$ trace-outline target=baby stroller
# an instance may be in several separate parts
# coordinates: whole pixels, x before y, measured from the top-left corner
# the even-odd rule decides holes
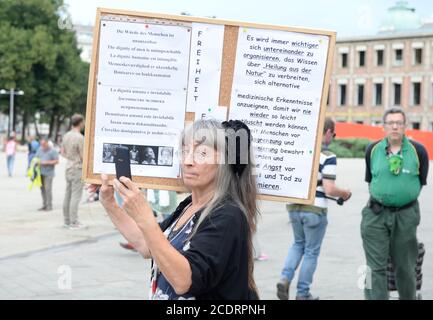
[[[424,244],[419,242],[418,247],[418,254],[416,266],[415,271],[416,269],[416,286],[417,290],[416,297],[417,300],[422,300],[421,288],[422,286],[422,265],[425,252]],[[388,264],[387,277],[388,275],[388,288],[390,295],[390,300],[397,300],[399,299],[397,290],[395,282],[395,274],[393,265],[390,258]]]

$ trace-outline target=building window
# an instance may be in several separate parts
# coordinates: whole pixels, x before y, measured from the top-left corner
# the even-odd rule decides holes
[[[357,87],[357,104],[358,106],[362,106],[364,103],[364,85],[362,84],[358,84]]]
[[[430,125],[430,131],[433,131],[433,122],[431,122]]]
[[[383,66],[384,64],[384,50],[380,49],[381,50],[376,50],[376,65],[379,66]]]
[[[339,87],[339,106],[343,106],[346,105],[346,84],[340,84]]]
[[[382,105],[382,96],[383,84],[381,83],[375,83],[374,86],[374,104],[375,106],[379,106]]]
[[[359,67],[364,67],[365,65],[365,51],[358,51],[359,63]]]
[[[418,65],[422,64],[422,48],[418,48],[414,49],[414,59],[413,63],[414,65]]]
[[[394,100],[394,105],[399,106],[401,103],[401,84],[397,83],[394,83],[393,87],[394,89],[394,96],[393,94]]]
[[[412,85],[412,105],[420,105],[421,99],[421,83],[419,82],[413,82]]]
[[[403,64],[403,49],[396,49],[394,52],[394,65],[397,66],[402,66]]]
[[[420,128],[420,122],[412,122],[412,129],[417,130],[421,129]]]
[[[346,53],[342,53],[341,56],[341,67],[343,68],[347,68],[348,66],[348,54]]]

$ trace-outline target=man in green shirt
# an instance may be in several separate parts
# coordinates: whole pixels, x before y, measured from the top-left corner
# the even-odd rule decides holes
[[[368,269],[367,277],[371,280],[366,282],[365,295],[366,299],[389,299],[386,270],[389,256],[395,268],[396,278],[396,284],[400,299],[416,299],[416,275],[415,271],[418,248],[416,233],[420,220],[420,211],[417,199],[423,186],[426,182],[428,171],[428,157],[426,149],[420,144],[410,140],[405,136],[406,118],[404,111],[399,108],[391,108],[386,110],[383,117],[385,138],[370,145],[366,151],[366,175],[365,179],[369,184],[370,198],[367,205],[362,212],[361,232]]]

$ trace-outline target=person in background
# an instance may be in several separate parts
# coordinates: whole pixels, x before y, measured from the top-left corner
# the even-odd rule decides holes
[[[310,288],[317,265],[318,258],[328,222],[327,217],[327,200],[325,196],[340,197],[347,201],[351,195],[350,190],[337,187],[335,183],[336,177],[336,165],[337,157],[327,148],[335,136],[335,124],[332,119],[326,117],[324,125],[322,141],[322,149],[320,155],[320,161],[315,201],[314,205],[288,204],[287,206],[293,230],[294,238],[294,243],[289,250],[281,275],[281,279],[277,284],[277,295],[280,300],[288,300],[290,284],[294,277],[295,272],[302,262],[299,274],[296,299],[299,300],[318,300],[318,297],[314,297],[310,292]]]
[[[87,197],[86,202],[88,203],[95,202],[99,200],[99,189],[97,190],[93,190],[89,189],[90,184],[89,186],[87,183],[84,187],[84,188],[87,192]]]
[[[14,163],[16,154],[17,146],[15,132],[11,132],[11,133],[6,142],[4,147],[6,155],[7,161],[7,168],[9,177],[12,177],[13,173]]]
[[[366,168],[365,180],[369,185],[370,199],[362,211],[361,232],[367,267],[371,276],[370,286],[366,286],[364,291],[366,300],[385,300],[389,298],[387,271],[389,256],[395,272],[395,282],[400,300],[416,300],[416,266],[418,251],[417,228],[420,222],[420,210],[418,200],[422,187],[427,183],[429,160],[425,147],[419,143],[408,139],[405,134],[406,126],[406,115],[402,108],[390,108],[385,111],[383,118],[385,137],[381,140],[375,142],[368,146],[365,154]]]
[[[82,196],[83,188],[83,182],[81,181],[83,157],[84,137],[81,131],[84,127],[84,117],[79,114],[74,114],[71,118],[71,123],[72,127],[70,131],[65,134],[62,140],[61,153],[67,160],[65,176],[66,180],[66,189],[63,204],[64,227],[72,230],[85,228],[87,227],[78,221],[78,207]]]
[[[39,141],[33,136],[32,135],[29,139],[28,148],[28,165],[27,169],[29,169],[32,160],[38,150],[40,146]]]
[[[269,256],[263,251],[262,250],[258,236],[258,233],[257,230],[253,237],[254,258],[254,260],[261,261],[265,261],[269,259]]]
[[[49,211],[53,209],[52,204],[52,187],[53,181],[55,174],[55,165],[57,165],[59,161],[59,157],[58,153],[54,148],[50,147],[50,145],[47,137],[42,137],[40,140],[40,147],[34,157],[40,159],[40,169],[42,186],[41,187],[41,191],[43,203],[42,207],[37,210],[42,211]]]

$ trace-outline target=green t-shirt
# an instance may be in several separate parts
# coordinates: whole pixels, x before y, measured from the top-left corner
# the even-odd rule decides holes
[[[420,169],[419,157],[414,145],[404,136],[402,143],[402,147],[399,154],[402,161],[401,168],[397,174],[393,173],[390,168],[390,160],[391,154],[388,153],[388,140],[385,138],[372,147],[369,153],[367,149],[366,157],[370,156],[369,170],[371,175],[369,188],[371,196],[376,200],[386,206],[401,207],[417,199],[420,193],[421,188]]]

